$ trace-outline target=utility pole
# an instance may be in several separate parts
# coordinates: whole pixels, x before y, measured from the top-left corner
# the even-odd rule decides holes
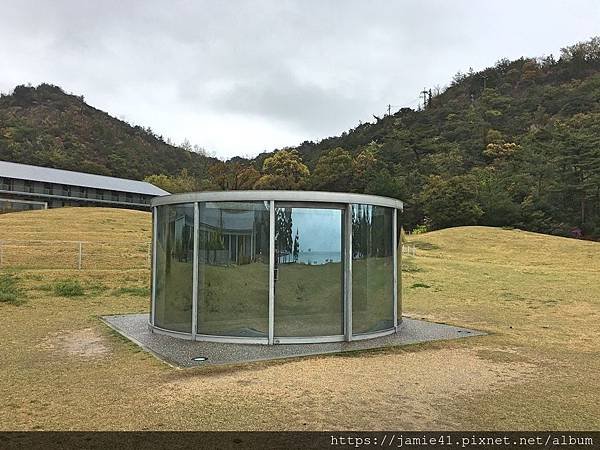
[[[386,115],[391,116],[391,104],[389,104],[387,105],[388,113],[388,114]]]
[[[427,105],[427,98],[428,92],[426,88],[424,88],[423,91],[420,92],[420,97],[422,94],[423,98],[423,109],[425,109]]]
[[[488,76],[486,75],[482,75],[483,83],[483,89],[485,90],[487,86],[487,82]]]

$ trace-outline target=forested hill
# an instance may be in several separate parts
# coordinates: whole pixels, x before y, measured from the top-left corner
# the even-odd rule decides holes
[[[224,162],[171,145],[147,129],[132,126],[86,104],[81,97],[65,94],[60,88],[45,84],[34,87],[18,86],[11,95],[0,96],[0,159],[39,165],[148,180],[172,192],[209,189],[305,189],[362,192],[400,198],[408,204],[403,219],[406,228],[439,228],[464,225],[512,226],[545,233],[571,235],[578,227],[585,236],[600,237],[600,37],[564,48],[557,57],[523,58],[513,61],[503,60],[481,72],[458,73],[448,88],[433,89],[425,107],[419,110],[405,109],[360,125],[339,136],[263,154],[252,160],[237,158]]]
[[[600,236],[600,37],[565,48],[558,57],[522,58],[514,61],[500,60],[495,66],[479,72],[458,73],[447,89],[432,90],[431,98],[423,110],[404,109],[318,143],[306,142],[295,149],[311,173],[308,184],[315,189],[360,191],[403,198],[408,204],[405,220],[409,228],[424,223],[433,228],[474,224],[521,227],[529,230],[568,235],[578,226],[588,236]],[[271,159],[269,154],[261,154],[254,163],[258,168]]]
[[[149,129],[130,125],[86,104],[83,97],[67,94],[59,87],[42,83],[39,87],[17,86],[11,94],[0,96],[0,159],[15,162],[136,179],[142,179],[146,176],[157,173],[175,175],[185,168],[196,177],[205,177],[211,158],[168,144]]]

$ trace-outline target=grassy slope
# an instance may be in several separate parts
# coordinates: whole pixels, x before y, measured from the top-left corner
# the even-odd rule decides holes
[[[578,429],[599,429],[600,396],[595,379],[600,370],[599,344],[600,292],[600,244],[482,227],[445,230],[414,237],[420,249],[417,258],[404,258],[404,311],[410,315],[488,330],[489,336],[350,355],[316,357],[284,362],[260,363],[240,367],[173,370],[112,333],[94,317],[100,314],[148,311],[148,298],[115,294],[115,289],[147,286],[149,275],[146,270],[124,270],[114,265],[78,272],[74,270],[18,270],[19,283],[26,291],[27,303],[21,307],[0,303],[0,367],[1,429],[329,429],[333,428]],[[74,221],[83,211],[65,209],[0,216],[0,238],[128,240],[132,242],[149,239],[150,217],[147,213],[113,210],[91,209]],[[49,288],[57,279],[79,279],[88,292],[84,298],[59,298]]]
[[[470,227],[444,230],[417,237],[417,245],[432,249],[420,251],[416,262],[421,271],[404,275],[405,311],[424,317],[484,329],[494,334],[477,342],[478,356],[492,360],[514,360],[534,365],[532,373],[516,386],[502,386],[470,398],[463,403],[464,422],[487,428],[577,428],[598,429],[600,425],[600,393],[592,380],[600,370],[599,346],[600,342],[600,244],[519,231],[511,231],[482,227]],[[427,288],[410,287],[419,282],[431,286]]]

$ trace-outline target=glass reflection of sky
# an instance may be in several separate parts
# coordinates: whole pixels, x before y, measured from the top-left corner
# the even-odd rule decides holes
[[[294,238],[298,229],[299,236],[300,252],[320,252],[341,253],[341,210],[298,208],[293,208],[292,213],[292,220],[293,226],[292,231]]]

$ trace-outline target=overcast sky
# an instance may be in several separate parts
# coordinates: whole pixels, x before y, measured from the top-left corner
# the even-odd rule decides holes
[[[420,89],[448,84],[456,71],[489,67],[502,57],[557,55],[562,47],[600,34],[600,2],[596,0],[494,1],[365,1],[160,1],[51,1],[3,0],[0,6],[0,91],[7,93],[18,84],[49,82],[84,97],[89,104],[134,124],[146,126],[179,144],[186,138],[223,158],[247,155],[335,135],[384,112],[387,105],[416,107]]]

